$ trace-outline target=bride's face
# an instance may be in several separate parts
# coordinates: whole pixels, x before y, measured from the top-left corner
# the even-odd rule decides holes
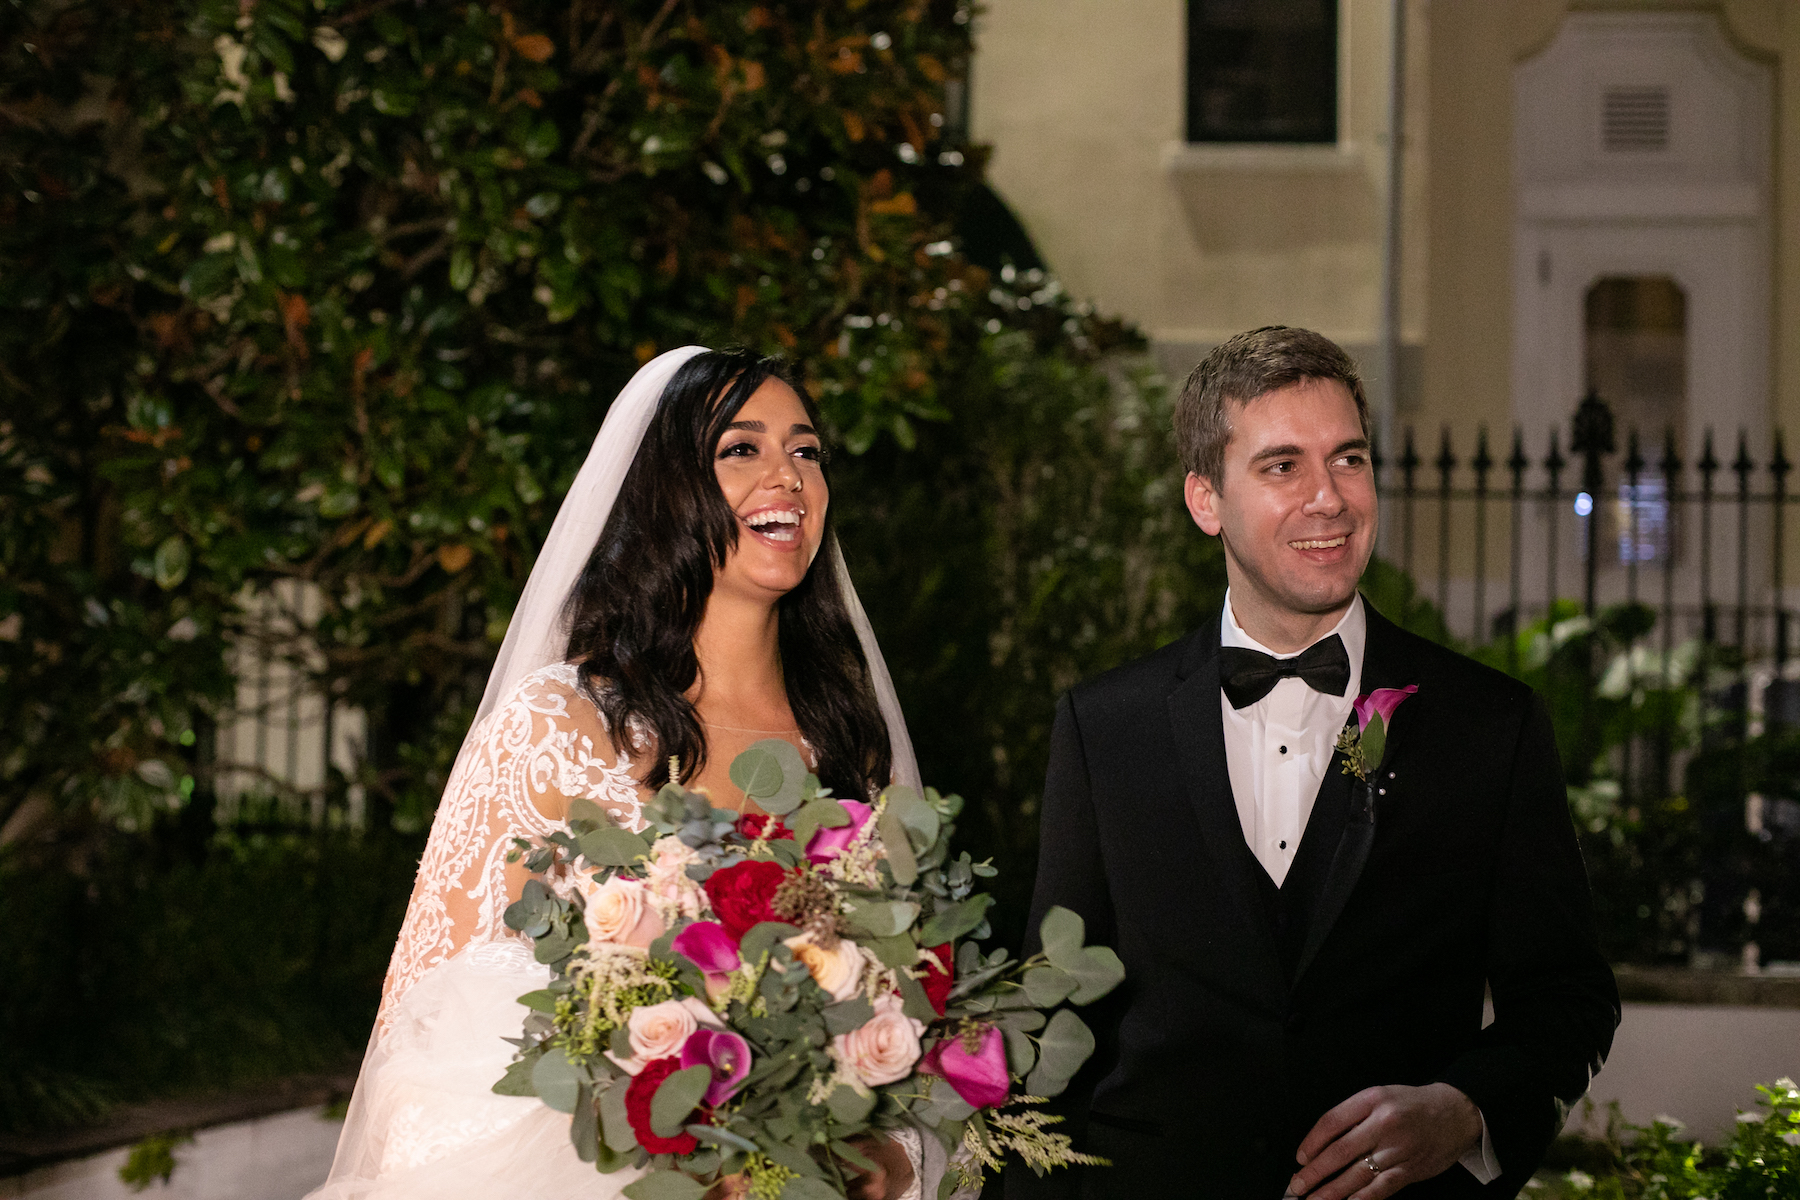
[[[714,589],[774,600],[799,586],[820,546],[828,495],[821,467],[822,442],[796,392],[784,382],[771,377],[754,392],[721,437],[715,451],[715,470],[722,494],[739,522],[737,543],[715,579]]]

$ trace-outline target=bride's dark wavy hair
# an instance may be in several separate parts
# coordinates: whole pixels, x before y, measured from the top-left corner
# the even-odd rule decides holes
[[[578,662],[580,681],[624,746],[638,727],[654,738],[658,759],[645,781],[653,789],[669,781],[669,757],[678,757],[683,783],[695,777],[706,761],[706,741],[697,713],[685,695],[700,674],[694,643],[718,569],[738,542],[738,523],[718,484],[714,463],[718,442],[749,398],[771,377],[793,386],[815,428],[822,426],[814,401],[782,360],[741,350],[698,353],[679,368],[666,387],[597,544],[568,601],[568,659]],[[801,583],[777,602],[779,654],[788,700],[800,730],[818,757],[817,776],[842,797],[861,797],[889,782],[892,747],[839,579],[827,554],[833,540],[828,506],[823,531],[825,549]]]

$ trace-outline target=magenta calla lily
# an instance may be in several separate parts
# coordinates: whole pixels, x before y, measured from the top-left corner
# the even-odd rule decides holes
[[[704,1095],[705,1104],[716,1106],[731,1098],[742,1084],[750,1071],[752,1056],[748,1041],[737,1033],[701,1027],[686,1039],[680,1053],[680,1064],[683,1069],[702,1064],[712,1070],[713,1080]]]
[[[997,1027],[987,1026],[980,1031],[977,1052],[970,1054],[962,1036],[951,1036],[940,1040],[924,1057],[919,1070],[943,1076],[963,1100],[976,1108],[997,1108],[1007,1100],[1010,1085],[1003,1035]]]
[[[705,974],[724,974],[737,970],[742,963],[737,943],[720,923],[708,921],[696,921],[686,926],[676,935],[671,944],[673,951],[689,960]]]
[[[1380,688],[1360,696],[1353,702],[1360,730],[1366,730],[1372,715],[1379,714],[1384,725],[1391,724],[1393,713],[1407,697],[1417,692],[1417,685],[1408,685],[1402,688]]]
[[[807,843],[805,856],[814,863],[827,862],[842,853],[860,832],[872,815],[874,809],[868,804],[852,800],[843,800],[839,802],[850,815],[849,824],[837,827],[820,827]]]

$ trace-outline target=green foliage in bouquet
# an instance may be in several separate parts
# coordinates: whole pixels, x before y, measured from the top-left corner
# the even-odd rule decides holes
[[[949,850],[960,798],[895,785],[870,804],[832,798],[786,742],[764,740],[733,761],[730,778],[771,817],[742,817],[672,783],[646,806],[642,833],[624,831],[588,801],[573,802],[568,831],[516,847],[512,857],[537,874],[505,915],[508,926],[534,939],[536,957],[554,973],[546,989],[528,994],[519,1054],[494,1090],[532,1096],[571,1116],[571,1139],[581,1157],[607,1173],[630,1165],[650,1172],[624,1190],[634,1200],[695,1200],[725,1175],[746,1175],[756,1196],[842,1197],[854,1173],[870,1166],[856,1139],[911,1123],[962,1156],[942,1186],[974,1185],[1010,1151],[1036,1170],[1085,1161],[1038,1103],[1063,1091],[1094,1048],[1094,1035],[1070,1007],[1094,1002],[1123,980],[1123,967],[1110,948],[1086,945],[1081,917],[1055,908],[1043,920],[1043,952],[1021,963],[1002,950],[981,953],[991,898],[973,887],[993,869]]]
[[[1719,1148],[1706,1148],[1698,1140],[1684,1140],[1681,1121],[1659,1115],[1647,1128],[1621,1121],[1615,1105],[1609,1119],[1602,1161],[1594,1164],[1595,1171],[1569,1170],[1561,1182],[1570,1195],[1597,1200],[1753,1200],[1800,1195],[1800,1085],[1785,1077],[1770,1085],[1758,1085],[1759,1109],[1740,1112],[1730,1140]]]

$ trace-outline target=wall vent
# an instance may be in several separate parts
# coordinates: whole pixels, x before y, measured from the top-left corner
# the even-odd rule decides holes
[[[1605,152],[1653,152],[1667,150],[1670,136],[1670,92],[1668,86],[1624,86],[1608,88],[1603,94],[1602,128],[1602,144]]]

